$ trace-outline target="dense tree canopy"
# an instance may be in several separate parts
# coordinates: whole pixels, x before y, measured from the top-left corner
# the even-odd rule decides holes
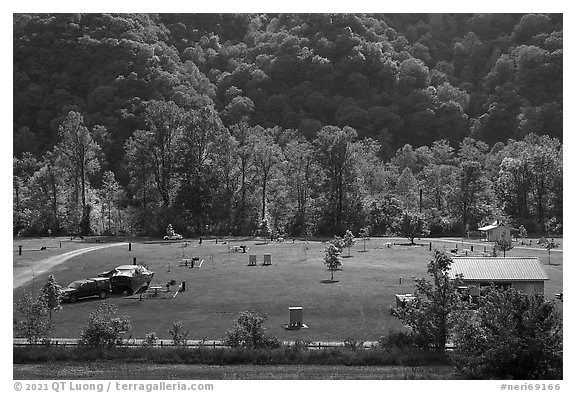
[[[316,233],[334,234],[369,226],[373,234],[391,232],[404,211],[422,210],[431,233],[458,233],[493,218],[505,219],[532,232],[562,231],[562,112],[563,22],[561,14],[15,14],[13,18],[14,174],[14,230],[31,233],[58,232],[128,232],[159,235],[170,222],[179,233],[252,233],[266,221],[276,232],[297,234]]]

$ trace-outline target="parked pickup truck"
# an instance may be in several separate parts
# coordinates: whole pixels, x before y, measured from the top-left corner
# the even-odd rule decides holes
[[[92,278],[80,280],[77,280],[71,283],[65,288],[61,289],[62,299],[65,302],[75,303],[79,298],[94,297],[98,297],[104,300],[111,291],[110,278],[99,278]]]

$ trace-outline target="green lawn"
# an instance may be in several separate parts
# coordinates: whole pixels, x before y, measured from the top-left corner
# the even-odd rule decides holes
[[[13,380],[69,379],[98,380],[241,380],[312,380],[323,379],[372,380],[376,379],[387,380],[418,379],[460,379],[452,366],[423,366],[414,368],[403,366],[365,366],[361,367],[343,366],[282,365],[278,366],[246,365],[221,366],[211,365],[194,365],[129,363],[108,361],[83,363],[59,363],[56,368],[54,364],[17,364],[13,366]]]
[[[120,313],[130,317],[132,328],[130,335],[136,338],[143,338],[145,334],[154,331],[161,338],[170,338],[167,331],[174,321],[182,321],[191,332],[190,339],[221,339],[231,327],[239,311],[249,310],[267,314],[268,319],[265,325],[269,333],[282,340],[341,341],[347,338],[359,340],[375,340],[392,329],[400,329],[401,325],[397,319],[389,315],[388,308],[395,303],[394,294],[413,292],[412,278],[426,277],[426,266],[430,258],[427,240],[421,240],[422,246],[384,246],[385,242],[406,243],[401,239],[385,239],[379,238],[366,243],[367,252],[361,252],[363,246],[361,241],[352,248],[351,257],[343,259],[343,270],[335,273],[335,283],[326,283],[330,276],[323,263],[324,245],[321,241],[309,242],[305,260],[301,242],[292,242],[264,244],[261,240],[236,240],[227,244],[206,239],[200,246],[197,239],[187,243],[155,243],[133,242],[131,251],[123,246],[94,251],[72,259],[52,269],[58,282],[65,285],[74,280],[91,277],[122,264],[131,264],[134,256],[155,272],[154,283],[165,283],[173,279],[179,282],[186,281],[186,290],[175,297],[163,295],[141,301],[137,298],[111,297],[108,301],[117,306]],[[62,309],[54,314],[54,337],[77,337],[90,314],[100,304],[101,300],[84,300],[74,304],[64,304]],[[548,255],[547,250],[514,248],[507,255],[539,255],[550,278],[545,285],[547,297],[562,290],[562,252],[552,252],[552,265],[547,265]],[[310,328],[297,331],[288,331],[282,326],[288,322],[288,306],[304,306],[304,321]],[[13,256],[15,266],[32,266],[42,252],[35,251]],[[204,260],[202,267],[192,269],[178,266],[183,257],[189,258],[196,256]],[[50,239],[58,247],[43,252],[68,252],[83,245],[78,243],[64,242],[59,249],[59,239]],[[24,249],[36,247],[46,239],[19,240],[13,245],[24,244]],[[37,290],[47,277],[47,272],[23,288]],[[246,244],[250,248],[246,254],[228,251],[228,246]],[[248,254],[257,254],[258,266],[248,267]],[[434,248],[453,247],[454,243],[434,240]],[[272,266],[262,266],[264,253],[272,254]],[[14,298],[20,296],[23,287],[14,290]],[[214,254],[214,265],[208,256]],[[345,248],[343,256],[349,255]]]

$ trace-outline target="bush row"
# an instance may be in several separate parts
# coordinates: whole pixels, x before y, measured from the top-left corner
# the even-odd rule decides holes
[[[80,361],[109,360],[166,364],[199,364],[222,365],[244,364],[265,365],[290,365],[294,364],[315,365],[379,366],[421,366],[444,365],[450,364],[449,360],[445,355],[435,352],[414,348],[403,349],[395,348],[384,349],[380,348],[361,350],[350,348],[337,348],[314,350],[310,350],[303,347],[290,347],[249,349],[245,348],[193,348],[177,347],[169,348],[153,347],[131,348],[79,348],[48,346],[31,346],[27,347],[14,347],[13,360],[14,364],[65,361],[75,362]]]

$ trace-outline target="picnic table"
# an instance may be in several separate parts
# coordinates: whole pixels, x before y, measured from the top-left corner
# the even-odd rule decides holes
[[[162,286],[151,286],[147,288],[150,290],[154,290],[154,295],[157,295],[158,294],[158,290],[164,289],[164,287]]]

